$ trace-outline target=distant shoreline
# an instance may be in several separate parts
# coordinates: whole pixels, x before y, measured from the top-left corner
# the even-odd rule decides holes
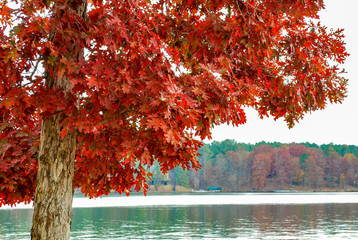
[[[129,197],[113,193],[107,196],[91,199],[81,196],[80,194],[76,194],[73,203],[73,208],[91,208],[114,207],[135,207],[168,206],[187,206],[210,205],[216,206],[223,205],[262,205],[283,204],[283,205],[298,204],[358,204],[358,192],[297,192],[293,193],[251,192],[243,192],[241,193],[211,193],[201,194],[193,193],[171,194],[150,194],[146,196],[142,194],[134,194]],[[6,206],[0,207],[0,210],[33,209],[33,203],[28,204],[19,204],[15,207]]]
[[[285,192],[289,192],[287,193],[294,192],[358,192],[358,188],[350,186],[348,186],[344,188],[311,188],[299,186],[290,186],[290,188],[288,189],[272,189],[272,188],[260,190],[253,190],[247,189],[240,191],[228,191],[222,190],[219,192],[224,193],[266,193]],[[154,186],[150,186],[148,192],[149,193],[183,193],[198,192],[196,193],[205,192],[211,192],[206,189],[196,189],[186,188],[181,186],[177,186],[176,189],[178,191],[173,191],[173,186],[170,184],[167,185],[158,187],[158,190],[155,190]]]

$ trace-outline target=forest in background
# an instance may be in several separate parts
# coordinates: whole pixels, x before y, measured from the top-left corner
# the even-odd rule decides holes
[[[161,187],[167,185],[174,191],[179,187],[183,189],[204,190],[214,187],[221,188],[223,192],[257,191],[298,190],[357,190],[358,182],[358,146],[327,144],[320,145],[309,143],[298,143],[285,144],[277,142],[262,142],[254,144],[238,143],[233,140],[225,140],[220,142],[215,141],[210,144],[204,144],[199,151],[200,155],[199,160],[202,167],[197,171],[193,170],[185,171],[178,167],[165,175],[161,174],[159,165],[152,166],[151,171],[154,175],[149,183],[154,191],[160,191]]]

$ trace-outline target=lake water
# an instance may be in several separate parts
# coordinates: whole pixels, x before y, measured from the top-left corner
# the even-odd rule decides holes
[[[74,198],[74,207],[71,239],[191,239],[295,239],[299,240],[312,239],[358,239],[358,193],[274,193],[268,194],[253,193],[249,194],[196,194],[174,195],[156,195],[145,197],[137,195],[129,197],[117,197],[111,196],[93,200],[85,198]],[[30,239],[29,235],[33,210],[30,205],[21,205],[16,208],[0,207],[0,239]]]

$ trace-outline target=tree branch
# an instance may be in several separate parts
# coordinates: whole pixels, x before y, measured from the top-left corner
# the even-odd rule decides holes
[[[39,62],[40,62],[40,58],[39,58],[36,63],[34,69],[29,78],[30,81],[32,81],[32,78],[34,74],[37,70]]]
[[[36,82],[36,81],[32,79],[34,75],[37,70],[40,60],[40,58],[38,59],[37,60],[33,70],[31,74],[28,78],[28,81],[30,82],[28,82],[23,85],[20,86],[23,87],[24,87],[30,84],[32,84]]]

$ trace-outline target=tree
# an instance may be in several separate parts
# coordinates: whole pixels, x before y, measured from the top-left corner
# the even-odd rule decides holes
[[[253,159],[251,171],[252,183],[253,188],[257,190],[262,190],[264,187],[266,182],[266,178],[267,178],[270,172],[271,168],[270,169],[271,162],[272,160],[270,155],[266,153],[262,152],[255,155]]]
[[[248,171],[247,164],[247,152],[246,152],[242,150],[236,152],[232,151],[228,151],[226,154],[226,158],[228,159],[229,171],[227,176],[228,180],[227,180],[231,185],[231,191],[242,191],[242,187],[247,184]]]
[[[216,141],[214,141],[210,144],[210,148],[214,155],[211,157],[215,158],[218,155],[225,155],[226,152],[231,151],[235,151],[238,149],[238,145],[235,141],[235,140],[226,139],[226,140],[220,142]]]
[[[157,192],[160,183],[163,179],[163,176],[160,170],[160,167],[158,162],[154,162],[150,169],[150,171],[152,174],[151,181],[152,179],[152,183],[154,186],[154,188]]]
[[[285,190],[290,182],[290,177],[289,173],[291,169],[290,161],[290,157],[291,157],[287,146],[281,146],[281,148],[275,150],[275,152],[273,158],[273,166],[276,180],[277,184],[277,188],[278,187]]]
[[[265,187],[266,178],[270,176],[272,178],[273,173],[272,169],[273,170],[272,166],[274,150],[271,146],[267,145],[260,145],[256,147],[255,147],[253,151],[249,154],[248,159],[248,166],[251,172],[250,175],[253,188],[257,190],[261,190]]]
[[[320,188],[324,186],[324,168],[326,164],[323,152],[321,149],[315,148],[309,148],[307,152],[308,156],[304,163],[305,167],[305,180],[310,188]]]
[[[357,187],[358,175],[358,158],[353,154],[347,154],[344,156],[349,162],[349,168],[347,171],[347,180],[349,184],[355,187]]]
[[[207,161],[205,164],[205,166],[203,176],[203,182],[204,182],[203,186],[206,190],[209,187],[215,187],[219,186],[220,182],[219,175],[217,167],[215,167],[213,166],[211,161]]]
[[[292,159],[291,157],[289,164],[289,168],[288,173],[290,181],[291,184],[295,184],[298,185],[300,181],[300,174],[302,170],[300,167],[299,158],[297,157],[293,157]]]
[[[201,168],[196,171],[192,169],[190,171],[190,178],[192,185],[190,186],[194,189],[203,189],[206,184],[204,181],[205,177],[204,178],[205,172],[205,166],[207,161],[211,161],[211,160],[214,155],[214,154],[211,149],[211,145],[210,144],[206,144],[204,143],[202,147],[197,151],[200,155],[198,159],[199,162],[201,166]]]
[[[329,31],[317,21],[313,22],[309,19],[318,19],[318,11],[324,8],[323,0],[295,1],[247,0],[204,1],[136,0],[125,1],[81,0],[9,0],[0,2],[0,95],[1,157],[0,168],[1,204],[13,204],[34,199],[32,239],[69,239],[72,209],[73,187],[81,187],[82,191],[91,197],[107,194],[112,190],[129,194],[133,187],[138,191],[147,189],[146,179],[152,175],[146,170],[157,160],[163,173],[179,165],[185,168],[198,168],[197,151],[201,144],[199,139],[211,138],[210,128],[221,123],[244,124],[246,119],[243,107],[250,106],[256,109],[261,117],[272,115],[275,119],[283,117],[290,128],[308,112],[324,108],[328,102],[341,102],[346,94],[346,82],[337,64],[342,64],[347,56],[343,40],[343,30]],[[35,174],[37,179],[35,193]]]
[[[333,151],[329,151],[328,154],[325,154],[326,162],[325,170],[326,182],[326,186],[329,187],[335,187],[339,179],[339,177],[342,171],[341,169],[342,169],[340,165],[339,164],[341,156],[339,156],[337,152]],[[327,152],[327,150],[324,151]]]
[[[307,152],[307,148],[304,145],[300,144],[291,144],[289,147],[289,151],[291,156],[301,158],[302,154],[305,154]]]

